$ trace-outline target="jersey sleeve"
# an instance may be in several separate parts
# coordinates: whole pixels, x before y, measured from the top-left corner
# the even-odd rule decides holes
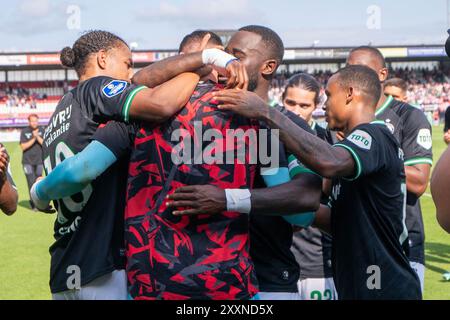
[[[421,110],[410,106],[411,110],[407,115],[404,122],[402,147],[405,157],[405,165],[426,164],[432,165],[432,135],[431,126],[427,119]]]
[[[135,126],[132,124],[126,124],[121,122],[111,121],[104,126],[99,127],[90,140],[100,142],[112,152],[116,157],[118,159],[129,154],[132,148],[133,144],[135,130]]]
[[[106,77],[98,77],[91,80],[86,89],[86,91],[90,98],[91,107],[95,109],[94,112],[103,117],[109,119],[128,122],[129,120],[129,111],[134,98],[139,91],[146,89],[146,86],[138,86],[127,82]]]
[[[346,149],[352,156],[355,162],[355,174],[351,177],[345,177],[349,180],[355,180],[363,176],[366,176],[378,171],[383,164],[384,150],[379,144],[381,143],[374,134],[375,132],[367,126],[360,126],[350,133],[347,138],[340,142],[335,144],[334,147],[338,147]]]

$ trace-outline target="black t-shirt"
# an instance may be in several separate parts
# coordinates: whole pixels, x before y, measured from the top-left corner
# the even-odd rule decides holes
[[[356,127],[345,140],[334,145],[349,150],[355,160],[356,174],[350,179],[334,179],[333,184],[331,206],[332,213],[333,257],[333,273],[339,299],[421,299],[420,281],[410,265],[403,247],[408,237],[405,222],[406,187],[403,160],[403,153],[394,137],[381,120],[370,124],[363,124]]]
[[[398,101],[389,96],[386,102],[376,113],[377,119],[384,121],[399,143],[405,155],[405,165],[426,164],[432,165],[432,144],[431,125],[422,111],[414,106]],[[414,194],[408,192],[406,212],[406,223],[409,235],[409,260],[424,264],[424,242],[425,238],[423,221],[420,203]]]
[[[58,212],[58,216],[54,226],[54,235],[56,242],[50,247],[51,261],[50,286],[53,293],[68,290],[67,281],[71,275],[69,266],[78,266],[81,271],[81,286],[85,285],[100,276],[124,267],[123,246],[123,219],[125,200],[127,169],[127,162],[125,159],[116,163],[78,194],[54,202]],[[100,125],[110,119],[127,120],[129,108],[136,93],[143,88],[106,77],[97,77],[85,81],[65,95],[58,104],[45,131],[43,145],[44,165],[47,175],[59,163],[83,150],[90,142]],[[113,131],[110,139],[118,139]]]
[[[261,292],[298,292],[297,283],[300,273],[299,266],[293,254],[290,249],[292,244],[293,232],[293,226],[286,221],[283,217],[279,216],[250,215],[250,255],[253,260]],[[274,106],[288,117],[301,128],[313,134],[313,132],[306,122],[291,112],[284,108],[279,106]],[[287,167],[287,155],[281,142],[280,143],[280,163],[279,167]],[[266,186],[261,176],[257,175],[255,184],[255,188],[265,188]]]
[[[293,238],[291,249],[300,267],[300,279],[315,278],[328,278],[332,277],[332,266],[331,251],[332,241],[331,236],[314,227],[309,227],[295,232]],[[319,138],[331,144],[333,144],[330,137],[329,131],[320,126],[314,122],[311,128]],[[291,176],[296,176],[295,168],[302,166],[294,156],[289,163],[289,166]],[[324,202],[328,203],[328,197],[324,197]],[[298,163],[291,164],[292,160],[293,161]]]
[[[42,147],[36,140],[35,143],[28,149],[23,152],[22,164],[35,165],[42,165]],[[25,143],[33,139],[33,130],[29,127],[25,127],[27,128],[22,129],[20,137],[20,143]],[[38,127],[38,134],[42,137],[44,133],[44,129],[42,127]]]

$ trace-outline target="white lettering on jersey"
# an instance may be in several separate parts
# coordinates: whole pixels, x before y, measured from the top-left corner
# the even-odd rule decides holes
[[[431,133],[429,129],[421,129],[418,134],[417,139],[417,143],[421,146],[427,150],[431,149],[432,147],[432,138]]]
[[[355,131],[351,133],[347,139],[362,149],[371,150],[372,138],[369,133],[366,132],[361,130],[355,130]]]

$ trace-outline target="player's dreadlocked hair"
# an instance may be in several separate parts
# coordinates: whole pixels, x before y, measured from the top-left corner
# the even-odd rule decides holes
[[[75,42],[72,48],[66,46],[61,52],[60,59],[63,66],[70,68],[74,68],[78,75],[79,76],[85,72],[86,63],[90,55],[101,50],[109,50],[115,47],[120,43],[128,46],[124,40],[110,32],[98,30],[92,30],[85,33]]]
[[[266,51],[270,54],[270,58],[275,59],[280,66],[283,60],[284,52],[284,45],[282,40],[277,33],[269,28],[263,26],[253,25],[243,27],[238,30],[241,31],[245,31],[257,34],[261,36],[262,40],[266,46],[268,50]]]
[[[195,30],[195,31],[185,36],[180,44],[178,52],[182,52],[185,48],[193,42],[196,41],[200,42],[202,40],[205,35],[210,34],[211,38],[210,37],[209,43],[216,45],[223,46],[223,44],[221,38],[215,33],[210,31],[202,30]]]
[[[381,84],[378,77],[377,73],[370,68],[362,65],[349,65],[339,70],[334,74],[338,76],[338,82],[341,87],[345,89],[352,87],[358,89],[367,99],[368,104],[371,103],[374,110],[378,102],[382,91]]]
[[[319,82],[312,76],[306,73],[301,73],[294,75],[290,78],[289,78],[286,86],[282,96],[282,100],[284,100],[286,96],[288,88],[300,88],[310,92],[315,92],[315,97],[314,102],[316,105],[320,103],[320,92],[321,86]]]

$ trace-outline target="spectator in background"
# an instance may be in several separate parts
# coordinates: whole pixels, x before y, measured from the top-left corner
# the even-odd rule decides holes
[[[44,129],[38,125],[39,117],[35,113],[28,116],[29,126],[23,129],[20,136],[20,145],[23,151],[22,163],[29,190],[31,189],[32,185],[36,182],[37,178],[41,176],[43,171],[42,152],[42,148]],[[31,207],[35,212],[37,210],[30,196],[30,203]]]
[[[18,194],[10,172],[9,156],[4,146],[0,142],[0,210],[7,215],[11,215],[15,212],[17,208],[18,198]]]
[[[445,110],[444,128],[444,140],[448,146],[450,142],[450,107],[447,107],[446,112]]]
[[[390,95],[391,96],[395,99],[406,103],[407,101],[407,85],[406,81],[400,78],[391,78],[393,79],[386,80],[384,84],[384,94],[388,96]]]

